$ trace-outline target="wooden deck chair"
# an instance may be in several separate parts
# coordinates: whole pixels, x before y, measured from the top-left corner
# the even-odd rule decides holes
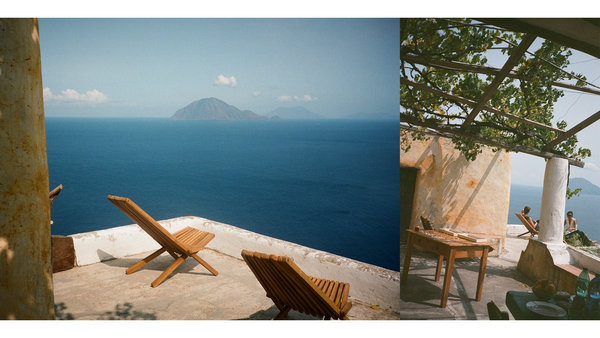
[[[532,237],[538,234],[538,232],[525,218],[521,213],[515,213],[515,214],[527,229],[528,231],[522,234],[518,235],[518,237],[520,237],[527,234],[530,234],[530,236],[524,239],[526,239],[527,240]]]
[[[196,254],[202,249],[216,236],[212,233],[201,231],[191,227],[187,227],[172,234],[165,229],[156,221],[133,202],[127,198],[112,196],[108,196],[109,200],[136,223],[163,247],[129,268],[126,273],[131,274],[166,251],[172,256],[175,260],[158,278],[151,283],[151,287],[156,287],[180,265],[186,258],[191,257],[210,271],[213,275],[217,276],[218,272]]]
[[[491,301],[487,303],[488,315],[490,320],[509,320],[509,316],[508,312],[501,311],[493,301]]]
[[[50,215],[52,210],[52,205],[54,201],[58,196],[58,194],[62,191],[63,187],[61,183],[60,185],[56,187],[56,188],[49,192],[49,205]],[[50,222],[51,226],[53,223],[52,219]]]
[[[422,216],[420,216],[421,221],[423,226],[425,230],[433,230],[433,226],[432,228],[430,221]]]
[[[348,320],[347,314],[352,306],[352,302],[347,302],[350,284],[307,276],[289,257],[271,255],[243,250],[241,255],[267,293],[267,297],[271,298],[280,312],[274,319],[278,320],[285,318],[291,309],[317,317],[328,319],[339,319]]]

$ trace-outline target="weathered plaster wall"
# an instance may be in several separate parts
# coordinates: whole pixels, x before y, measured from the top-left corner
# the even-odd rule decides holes
[[[409,152],[400,151],[400,167],[419,168],[417,178],[411,226],[412,229],[417,225],[421,226],[420,216],[429,219],[435,229],[445,227],[467,232],[501,236],[503,248],[506,233],[509,207],[512,162],[510,154],[502,150],[495,153],[487,146],[475,161],[469,162],[454,146],[450,138],[431,135],[429,141],[413,141]]]
[[[54,303],[52,281],[51,248],[49,198],[49,189],[42,87],[40,49],[37,19],[0,19],[0,319],[54,319]]]

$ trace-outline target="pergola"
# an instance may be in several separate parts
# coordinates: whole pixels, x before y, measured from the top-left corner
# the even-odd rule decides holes
[[[401,83],[466,105],[471,107],[471,111],[460,127],[451,126],[433,121],[417,118],[404,113],[400,113],[400,121],[409,124],[428,128],[444,134],[462,136],[483,144],[529,154],[545,158],[565,158],[571,164],[583,168],[584,164],[579,158],[568,158],[554,149],[558,145],[596,121],[600,118],[600,110],[590,116],[568,130],[563,130],[505,112],[500,109],[488,106],[487,103],[503,81],[507,78],[517,78],[518,76],[513,70],[520,59],[538,36],[591,55],[600,59],[600,19],[576,19],[572,18],[564,19],[477,19],[483,23],[526,34],[522,40],[501,68],[496,68],[451,61],[442,61],[428,60],[412,54],[401,55],[401,59],[416,64],[450,70],[491,75],[495,77],[478,101],[467,99],[455,94],[444,92],[420,83],[415,82],[405,78],[400,79]],[[473,131],[469,127],[480,113],[485,110],[490,113],[500,115],[535,127],[553,131],[559,135],[553,139],[540,149],[506,142],[502,140],[485,136]],[[562,82],[554,81],[552,86],[575,90],[600,96],[600,90],[589,86],[578,86]],[[405,25],[401,21],[401,30]]]
[[[490,75],[495,76],[478,100],[467,99],[456,94],[442,91],[424,84],[401,77],[401,84],[415,88],[455,102],[459,102],[470,109],[461,125],[449,125],[436,120],[419,118],[405,113],[400,113],[401,128],[412,128],[405,125],[425,127],[445,136],[457,135],[473,140],[478,143],[533,155],[548,159],[545,170],[542,203],[540,213],[540,224],[539,241],[560,250],[550,250],[552,255],[561,250],[563,234],[562,229],[564,217],[565,195],[568,180],[569,164],[583,168],[584,164],[580,159],[566,156],[555,148],[557,146],[593,123],[600,119],[600,110],[591,114],[576,125],[567,130],[563,130],[522,117],[517,116],[488,105],[489,100],[505,79],[517,76],[513,70],[537,36],[590,55],[600,59],[600,19],[582,19],[572,18],[558,19],[542,18],[492,19],[482,18],[477,20],[485,26],[494,26],[510,31],[524,33],[521,42],[513,47],[513,52],[501,68],[495,68],[452,61],[442,61],[423,58],[416,55],[401,53],[401,60],[413,64],[441,69]],[[496,114],[534,127],[553,131],[555,137],[539,148],[510,143],[500,139],[483,135],[475,128],[469,128],[483,110],[491,114]],[[555,81],[550,85],[597,95],[600,95],[600,90],[592,85],[581,86]],[[407,23],[401,21],[401,34]]]

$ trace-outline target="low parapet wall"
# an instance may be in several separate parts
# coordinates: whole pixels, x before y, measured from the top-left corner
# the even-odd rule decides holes
[[[364,302],[400,312],[400,273],[333,254],[255,233],[226,224],[212,221],[204,218],[190,216],[158,221],[163,227],[172,233],[187,226],[214,233],[215,237],[206,248],[240,259],[242,249],[290,257],[306,274],[351,283],[351,297]],[[159,249],[159,245],[137,225],[133,224],[99,231],[70,235],[73,239],[77,265],[87,265],[107,260],[134,255]]]

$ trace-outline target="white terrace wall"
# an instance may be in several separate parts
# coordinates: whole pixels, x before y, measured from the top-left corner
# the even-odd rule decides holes
[[[503,150],[494,153],[490,147],[483,146],[483,152],[478,155],[475,161],[469,162],[454,146],[451,139],[431,134],[428,141],[413,141],[408,152],[400,151],[400,166],[419,169],[417,176],[410,227],[421,226],[421,216],[429,220],[434,228],[446,227],[466,232],[500,236],[503,249],[507,227],[508,213],[521,211],[509,210],[510,188],[512,163],[510,154]]]
[[[241,253],[242,249],[290,257],[308,275],[351,283],[350,295],[355,299],[399,312],[400,308],[400,283],[399,272],[386,269],[350,259],[248,231],[229,225],[197,217],[182,217],[158,222],[172,233],[187,226],[214,233],[215,237],[205,248],[242,260]],[[87,265],[106,260],[157,250],[161,247],[138,226],[134,224],[99,231],[70,235],[73,238],[77,265]]]

